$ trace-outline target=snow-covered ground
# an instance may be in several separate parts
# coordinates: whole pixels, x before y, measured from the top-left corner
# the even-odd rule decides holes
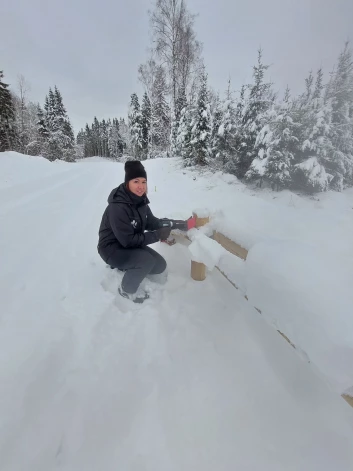
[[[288,194],[252,193],[232,177],[184,171],[176,159],[147,162],[151,208],[158,217],[187,218],[194,208],[208,208],[224,232],[251,250],[245,263],[225,254],[220,263],[242,289],[235,290],[216,269],[201,284],[190,279],[190,253],[186,244],[154,245],[168,260],[169,280],[163,288],[154,285],[151,300],[138,307],[115,295],[120,275],[106,267],[96,252],[99,222],[110,190],[123,180],[123,165],[94,159],[75,164],[51,163],[13,154],[0,154],[0,386],[0,469],[5,471],[156,470],[273,470],[348,471],[353,468],[353,411],[332,386],[349,386],[352,343],[348,285],[353,252],[348,242],[352,227],[349,211],[353,198],[351,193],[321,195],[318,202]],[[274,321],[312,360],[308,363],[275,331]],[[251,306],[262,308],[262,316]]]

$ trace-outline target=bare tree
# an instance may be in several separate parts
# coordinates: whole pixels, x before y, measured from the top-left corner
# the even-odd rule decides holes
[[[153,57],[153,52],[151,56],[146,63],[139,66],[138,73],[138,77],[140,81],[143,85],[150,101],[151,109],[151,115],[154,116],[155,104],[154,84],[156,79],[157,71],[160,66],[157,63]],[[153,149],[154,119],[151,119],[151,121],[148,146],[152,154],[153,153]]]
[[[156,0],[155,10],[150,15],[155,49],[158,55],[162,60],[162,65],[166,65],[168,70],[171,89],[173,109],[175,107],[178,96],[178,90],[182,85],[186,89],[194,66],[198,59],[201,51],[201,46],[196,40],[196,36],[193,28],[194,20],[194,16],[189,13],[186,7],[185,0]]]
[[[30,87],[23,75],[19,75],[17,83],[17,95],[14,94],[15,113],[17,126],[18,140],[17,146],[20,152],[25,153],[26,151],[26,147],[29,141],[28,131],[29,125],[28,98],[28,94]]]

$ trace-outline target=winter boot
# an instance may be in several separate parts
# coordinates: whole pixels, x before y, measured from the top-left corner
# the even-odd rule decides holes
[[[142,304],[145,300],[149,298],[149,294],[146,292],[142,290],[138,290],[137,292],[132,294],[125,292],[121,286],[119,286],[118,291],[121,296],[132,301],[136,303]]]

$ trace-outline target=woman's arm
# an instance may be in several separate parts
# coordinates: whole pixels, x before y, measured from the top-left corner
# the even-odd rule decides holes
[[[147,206],[147,220],[146,229],[149,230],[153,231],[157,230],[160,226],[160,222],[159,218],[155,217],[152,212],[149,206]]]

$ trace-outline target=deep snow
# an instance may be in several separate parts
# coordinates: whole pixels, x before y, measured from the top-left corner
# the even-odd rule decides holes
[[[11,184],[2,185],[2,163],[10,157],[0,153],[0,326],[0,468],[5,471],[98,470],[221,470],[351,470],[353,465],[353,410],[322,380],[322,371],[304,361],[262,316],[243,297],[244,291],[235,289],[214,269],[201,284],[190,279],[190,253],[186,244],[154,245],[168,260],[169,280],[164,287],[153,286],[152,298],[143,306],[135,306],[115,295],[120,275],[106,267],[96,252],[99,222],[110,190],[123,180],[123,165],[98,160],[69,164],[53,164],[48,174],[41,173],[47,161],[31,159],[26,164],[26,178],[16,178],[17,170],[28,157],[12,155],[14,169]],[[269,231],[261,238],[251,216],[245,225],[245,201],[254,217],[256,204],[260,215],[266,205],[274,211],[272,202],[250,196],[239,183],[219,175],[194,176],[193,172],[180,169],[177,159],[148,161],[149,196],[153,212],[160,217],[187,218],[195,207],[207,207],[214,212],[232,207],[237,222],[218,213],[220,220],[234,236],[252,234],[254,250],[249,266],[254,266],[264,256],[259,241],[275,244]],[[257,291],[258,280],[245,267],[249,264],[238,260],[228,268],[260,302],[270,294]],[[304,337],[307,319],[294,325]],[[285,204],[276,204],[278,212],[285,213],[288,209]],[[313,287],[302,295],[312,297],[315,306]],[[269,310],[278,303],[275,299],[264,307]],[[342,325],[335,334],[341,343]],[[341,320],[339,303],[335,319]],[[274,219],[268,226],[275,233]],[[292,311],[284,314],[284,324]]]

